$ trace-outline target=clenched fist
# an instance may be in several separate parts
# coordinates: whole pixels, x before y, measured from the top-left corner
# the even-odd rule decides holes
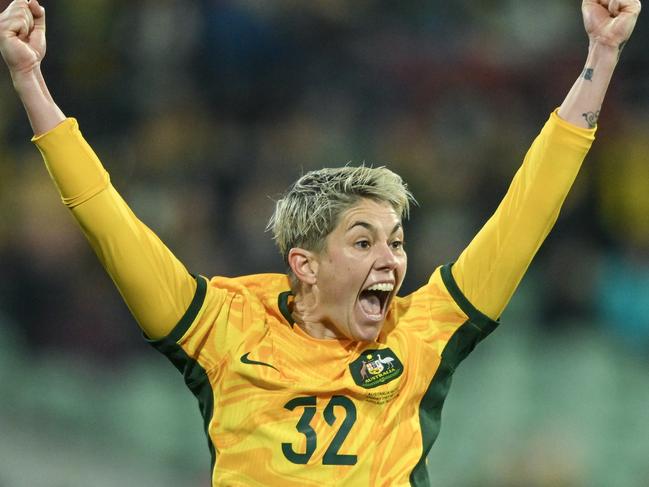
[[[14,0],[0,16],[0,53],[12,73],[27,72],[40,64],[46,52],[45,28],[45,9],[39,5],[38,0]]]
[[[582,7],[585,29],[591,41],[617,48],[621,48],[629,38],[634,28],[641,9],[641,4],[640,0],[583,0]]]

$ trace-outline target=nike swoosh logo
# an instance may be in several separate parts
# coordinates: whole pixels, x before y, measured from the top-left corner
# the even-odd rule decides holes
[[[250,352],[248,352],[241,356],[240,361],[245,364],[258,365],[266,366],[274,369],[278,371],[279,372],[273,365],[263,362],[253,360],[248,358],[248,356]]]

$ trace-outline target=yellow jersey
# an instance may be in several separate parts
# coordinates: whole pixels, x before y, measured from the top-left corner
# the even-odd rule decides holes
[[[594,130],[580,129],[560,119],[555,112],[534,142],[500,206],[454,264],[437,268],[424,286],[408,296],[395,298],[376,342],[314,339],[293,323],[291,315],[292,298],[288,278],[278,274],[262,274],[235,278],[192,276],[151,230],[138,220],[112,186],[107,173],[81,135],[73,118],[35,140],[62,196],[151,343],[172,361],[199,402],[212,455],[212,485],[217,486],[324,486],[357,485],[380,486],[429,485],[425,459],[439,431],[441,410],[457,365],[497,326],[497,320],[554,221],[594,137]]]

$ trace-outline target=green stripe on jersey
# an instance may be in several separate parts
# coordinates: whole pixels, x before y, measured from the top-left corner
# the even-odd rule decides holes
[[[214,404],[213,391],[205,369],[194,359],[190,357],[177,342],[186,332],[195,319],[202,306],[206,296],[207,282],[204,277],[196,276],[197,286],[193,299],[184,315],[168,336],[158,340],[146,339],[151,345],[167,357],[182,374],[186,385],[197,399],[199,404],[199,409],[203,418],[205,432],[211,457],[211,471],[213,475],[216,456],[215,448],[208,433],[209,424],[213,416]]]
[[[185,313],[169,335],[168,338],[176,342],[184,335],[197,316],[202,306],[205,299],[207,287],[207,279],[201,276],[194,276],[196,280],[197,284],[196,290],[193,299]]]
[[[452,264],[447,264],[441,268],[442,279],[449,293],[469,319],[458,328],[446,345],[442,353],[440,364],[420,403],[419,409],[420,425],[423,446],[422,455],[410,476],[411,485],[418,487],[430,486],[430,482],[426,465],[426,459],[429,452],[440,431],[442,407],[451,385],[453,373],[462,360],[474,349],[476,345],[494,330],[499,323],[491,319],[475,308],[463,294],[452,276],[451,269]]]
[[[493,331],[497,327],[499,323],[493,320],[475,308],[464,295],[457,284],[452,274],[451,269],[453,264],[446,264],[441,269],[441,277],[449,293],[462,310],[473,324],[478,327],[487,335]]]

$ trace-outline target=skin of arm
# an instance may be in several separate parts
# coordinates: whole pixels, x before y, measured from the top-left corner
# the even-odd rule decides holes
[[[28,2],[24,0],[14,0],[0,16],[0,52],[10,72],[15,89],[22,102],[35,135],[39,135],[49,131],[65,120],[65,116],[53,99],[46,85],[41,72],[40,66],[46,51],[45,28],[45,9],[35,0]]]
[[[585,29],[589,39],[588,55],[584,70],[566,97],[557,114],[563,119],[577,126],[585,128],[595,128],[605,95],[622,50],[632,33],[641,9],[640,0],[582,0],[582,11]]]
[[[60,191],[64,202],[68,207],[103,265],[114,281],[136,320],[149,338],[158,339],[167,335],[177,323],[191,302],[197,282],[151,230],[136,218],[109,182],[108,175],[92,150],[81,136],[74,120],[67,119],[52,98],[41,73],[40,65],[46,51],[45,32],[45,9],[35,0],[14,0],[0,16],[0,52],[10,71],[14,86],[23,104],[35,135],[35,141],[42,152],[53,179]]]
[[[556,113],[562,124],[554,123],[554,127],[561,125],[564,134],[552,144],[534,144],[528,156],[533,164],[525,163],[517,175],[507,196],[495,214],[461,255],[452,269],[453,276],[471,303],[492,319],[497,319],[504,309],[542,242],[550,230],[588,148],[587,141],[593,134],[604,98],[621,50],[631,35],[640,11],[640,2],[636,0],[583,0],[582,9],[585,28],[590,40],[585,69],[575,83]],[[552,192],[539,187],[538,179],[552,185]],[[572,132],[578,136],[566,145],[565,138]]]

